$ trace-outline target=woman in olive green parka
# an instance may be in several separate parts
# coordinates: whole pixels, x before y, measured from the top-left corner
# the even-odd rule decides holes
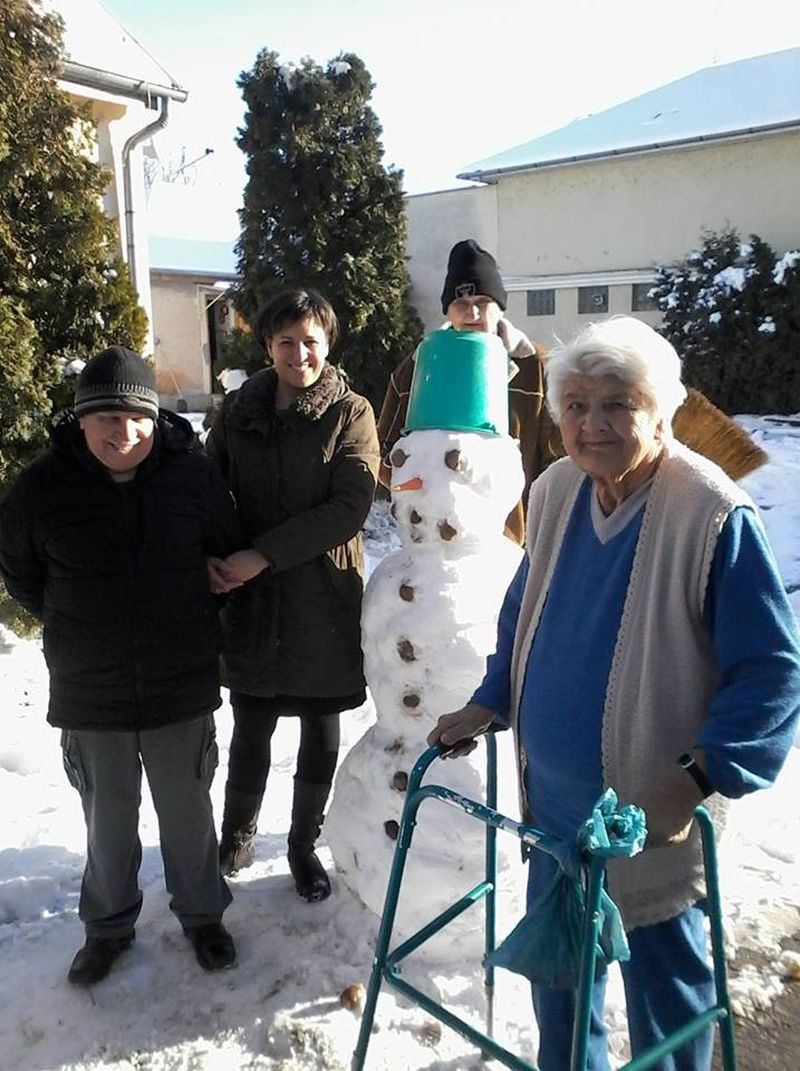
[[[222,613],[225,659],[234,719],[220,848],[222,872],[231,874],[253,862],[257,819],[269,769],[271,736],[281,715],[300,716],[301,732],[289,843],[289,861],[299,894],[309,900],[323,899],[331,892],[328,878],[314,851],[335,768],[339,741],[339,713],[363,702],[365,696],[360,635],[363,564],[360,530],[373,500],[379,457],[374,417],[369,401],[350,390],[342,376],[326,359],[338,326],[330,304],[314,291],[297,290],[280,292],[260,314],[257,330],[273,363],[228,396],[210,434],[207,450],[219,464],[233,494],[251,548],[210,564],[216,589],[230,591]]]

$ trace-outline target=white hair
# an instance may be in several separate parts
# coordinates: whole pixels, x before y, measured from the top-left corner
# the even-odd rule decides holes
[[[559,423],[565,383],[572,376],[595,378],[612,374],[626,385],[641,391],[654,416],[663,418],[667,432],[674,414],[687,395],[681,380],[681,361],[674,347],[651,327],[642,321],[628,316],[615,316],[605,320],[587,325],[568,344],[559,343],[551,352],[545,363],[547,405],[555,421]]]

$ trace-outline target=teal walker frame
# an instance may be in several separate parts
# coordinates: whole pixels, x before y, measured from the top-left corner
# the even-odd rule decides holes
[[[487,957],[495,948],[496,899],[496,836],[498,828],[517,836],[523,843],[552,854],[559,841],[533,827],[515,822],[497,811],[497,767],[496,744],[493,734],[487,734],[487,803],[473,801],[440,784],[421,785],[425,772],[443,752],[438,744],[422,753],[409,776],[406,799],[390,874],[358,1039],[351,1066],[352,1071],[363,1071],[381,986],[384,982],[476,1046],[486,1058],[493,1058],[514,1071],[537,1071],[536,1067],[494,1041],[494,967],[484,965],[487,1018],[486,1034],[479,1031],[400,976],[402,961],[466,910],[483,899],[485,906],[485,950]],[[428,798],[459,809],[486,826],[485,879],[391,952],[389,947],[407,856],[412,842],[419,806]],[[723,1071],[737,1071],[732,1017],[728,993],[715,838],[710,816],[703,806],[694,811],[702,836],[716,1003],[646,1052],[629,1061],[619,1071],[644,1071],[709,1027],[719,1023]],[[605,871],[605,859],[592,855],[586,867],[586,907],[583,926],[583,943],[569,1071],[586,1071],[591,1010],[591,993],[600,925],[599,906]]]

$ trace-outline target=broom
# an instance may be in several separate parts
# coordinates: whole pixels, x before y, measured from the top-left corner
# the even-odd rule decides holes
[[[745,431],[697,390],[689,386],[686,399],[673,416],[672,428],[675,438],[691,449],[713,461],[723,469],[730,478],[736,481],[756,470],[768,460],[766,452],[757,445]]]

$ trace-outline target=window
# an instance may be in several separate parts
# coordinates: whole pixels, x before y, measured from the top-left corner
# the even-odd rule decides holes
[[[641,283],[632,285],[631,306],[632,311],[636,312],[651,311],[658,311],[659,307],[658,302],[649,296],[649,291],[654,287],[655,283]]]
[[[551,316],[555,314],[555,289],[542,289],[540,290],[531,290],[527,291],[527,314],[529,317],[538,316]]]
[[[588,287],[580,287],[578,291],[578,310],[579,314],[596,314],[608,312],[608,286],[590,286]]]

